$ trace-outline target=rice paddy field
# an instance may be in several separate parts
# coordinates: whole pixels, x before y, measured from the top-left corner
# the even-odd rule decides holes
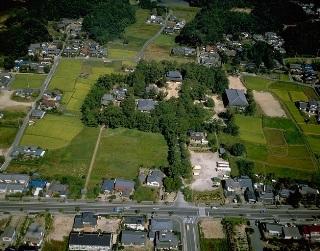
[[[46,74],[38,74],[26,73],[22,73],[20,74],[15,74],[15,78],[11,85],[11,89],[34,88],[40,88],[44,81],[46,77]]]

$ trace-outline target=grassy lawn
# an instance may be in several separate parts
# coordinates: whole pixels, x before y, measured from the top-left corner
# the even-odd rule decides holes
[[[18,130],[18,128],[14,127],[4,127],[0,126],[0,148],[9,148],[12,143],[15,137]]]
[[[139,51],[142,47],[145,42],[159,31],[161,25],[150,25],[145,23],[148,18],[149,18],[150,14],[150,10],[137,9],[136,14],[136,22],[133,24],[127,27],[124,33],[124,39],[126,40],[126,44],[124,41],[113,41],[108,43],[109,57],[113,59],[119,59],[123,60],[126,59],[130,59],[136,55],[137,51]]]
[[[230,251],[228,241],[225,239],[205,239],[201,237],[200,242],[200,247],[201,251]]]
[[[38,74],[27,73],[23,74],[16,74],[15,77],[14,81],[12,82],[11,87],[12,89],[31,88],[40,88],[44,81],[46,77],[46,75],[44,74]]]
[[[167,161],[167,145],[162,135],[158,134],[142,132],[137,130],[132,130],[120,128],[121,129],[108,129],[103,132],[94,167],[92,171],[91,178],[89,186],[94,186],[100,183],[103,178],[118,178],[120,177],[133,180],[135,179],[138,173],[139,167],[149,167],[166,165]]]
[[[83,128],[65,147],[57,149],[50,149],[46,154],[43,160],[43,162],[38,165],[27,165],[11,164],[8,169],[8,172],[12,172],[27,173],[32,172],[40,174],[43,177],[50,179],[67,179],[67,183],[69,184],[71,192],[71,197],[77,197],[80,195],[80,191],[83,187],[95,145],[99,133],[99,129],[95,128]]]
[[[273,80],[266,79],[262,77],[254,76],[244,76],[243,78],[244,82],[247,87],[248,88],[254,90],[260,91],[265,90],[267,90],[272,81]]]
[[[180,19],[184,19],[187,22],[189,22],[193,20],[197,13],[200,9],[196,7],[185,6],[179,5],[174,5],[174,3],[171,4],[174,6],[170,6],[170,9],[173,10],[173,15]]]
[[[140,186],[136,189],[138,190],[135,190],[133,199],[139,202],[144,201],[156,201],[157,199],[157,189],[143,186]]]
[[[21,144],[24,145],[36,145],[51,150],[66,147],[70,142],[74,138],[80,133],[83,128],[83,126],[78,117],[71,116],[47,114],[44,118],[36,122],[35,124],[28,127],[22,139]]]
[[[262,128],[262,118],[244,116],[242,115],[237,115],[236,114],[235,119],[236,124],[240,127],[240,139],[251,142],[261,144],[265,144],[266,142]]]

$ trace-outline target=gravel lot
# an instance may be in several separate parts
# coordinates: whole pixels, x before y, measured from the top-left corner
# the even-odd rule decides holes
[[[282,108],[279,102],[271,93],[267,92],[263,92],[253,91],[254,98],[256,102],[261,108],[264,113],[268,116],[273,117],[286,117],[286,113],[285,112]]]
[[[194,165],[199,165],[202,167],[200,171],[200,175],[198,176],[194,176],[194,180],[191,185],[191,189],[198,191],[207,191],[214,190],[217,188],[212,187],[213,184],[211,178],[216,177],[222,177],[224,173],[222,172],[218,172],[215,170],[217,161],[224,161],[223,159],[219,158],[218,153],[206,152],[198,152],[190,151],[190,157],[191,163],[194,167]]]
[[[207,219],[202,219],[200,222],[201,229],[204,235],[204,238],[207,239],[221,239],[225,238],[225,233],[224,235],[223,227],[221,223],[221,220],[217,220],[211,219],[205,218]]]
[[[232,89],[237,89],[244,90],[246,92],[247,89],[246,88],[243,84],[240,78],[241,77],[229,76],[228,75],[229,84],[229,88]]]
[[[32,102],[18,102],[11,99],[11,97],[14,91],[11,91],[3,90],[1,91],[0,92],[0,110],[2,109],[16,107],[28,107],[32,105]]]

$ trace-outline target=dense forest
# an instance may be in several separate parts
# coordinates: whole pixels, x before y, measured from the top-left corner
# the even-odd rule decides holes
[[[177,38],[177,42],[190,45],[208,43],[214,43],[222,38],[223,33],[237,33],[244,31],[262,33],[268,31],[274,31],[279,33],[286,41],[285,46],[289,55],[302,54],[316,55],[320,47],[320,22],[305,14],[303,10],[296,2],[288,0],[227,0],[223,1],[215,0],[189,0],[190,4],[197,6],[202,7],[201,11],[197,15],[194,20],[185,26],[181,33]],[[247,7],[252,9],[251,13],[238,12],[232,11],[232,7]]]
[[[188,156],[188,152],[186,148],[187,134],[188,130],[207,130],[209,133],[215,131],[221,125],[215,121],[210,120],[210,114],[203,104],[195,104],[193,100],[207,100],[206,94],[214,93],[222,93],[228,85],[228,81],[223,71],[219,69],[212,69],[192,63],[179,65],[175,63],[164,61],[162,63],[141,61],[134,72],[126,76],[118,74],[105,75],[100,77],[86,98],[82,107],[82,120],[88,126],[97,126],[102,123],[111,128],[123,127],[130,128],[135,128],[143,131],[154,132],[159,132],[163,134],[168,144],[168,160],[169,166],[165,167],[161,167],[168,177],[166,179],[164,183],[167,191],[177,190],[181,185],[180,177],[188,177],[191,173],[191,167]],[[180,70],[184,79],[179,99],[173,98],[167,101],[163,100],[163,96],[153,97],[158,99],[158,104],[154,110],[150,113],[143,113],[136,110],[135,98],[151,98],[149,94],[145,92],[145,87],[150,84],[155,84],[159,86],[165,86],[165,73],[170,70]],[[126,99],[121,103],[120,107],[111,104],[101,111],[101,97],[106,93],[116,86],[122,86],[124,85],[128,87],[128,91]],[[232,124],[232,116],[230,113],[226,123],[230,123],[229,133],[236,134],[238,130]]]
[[[1,40],[0,54],[4,55],[8,58],[16,58],[25,55],[29,44],[34,42],[47,41],[51,40],[47,27],[48,21],[54,20],[56,21],[62,18],[75,18],[84,17],[84,29],[88,31],[89,35],[100,42],[104,42],[113,39],[121,34],[126,26],[135,21],[135,9],[130,5],[129,0],[61,0],[57,1],[53,0],[34,0],[30,1],[5,1],[1,6],[2,11],[10,11],[10,17],[3,23],[4,27],[0,31],[0,42]]]

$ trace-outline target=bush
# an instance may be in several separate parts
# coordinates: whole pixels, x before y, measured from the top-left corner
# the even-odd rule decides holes
[[[231,154],[235,156],[239,156],[243,155],[246,151],[245,147],[244,145],[240,143],[237,143],[233,145],[232,146],[230,150]]]

